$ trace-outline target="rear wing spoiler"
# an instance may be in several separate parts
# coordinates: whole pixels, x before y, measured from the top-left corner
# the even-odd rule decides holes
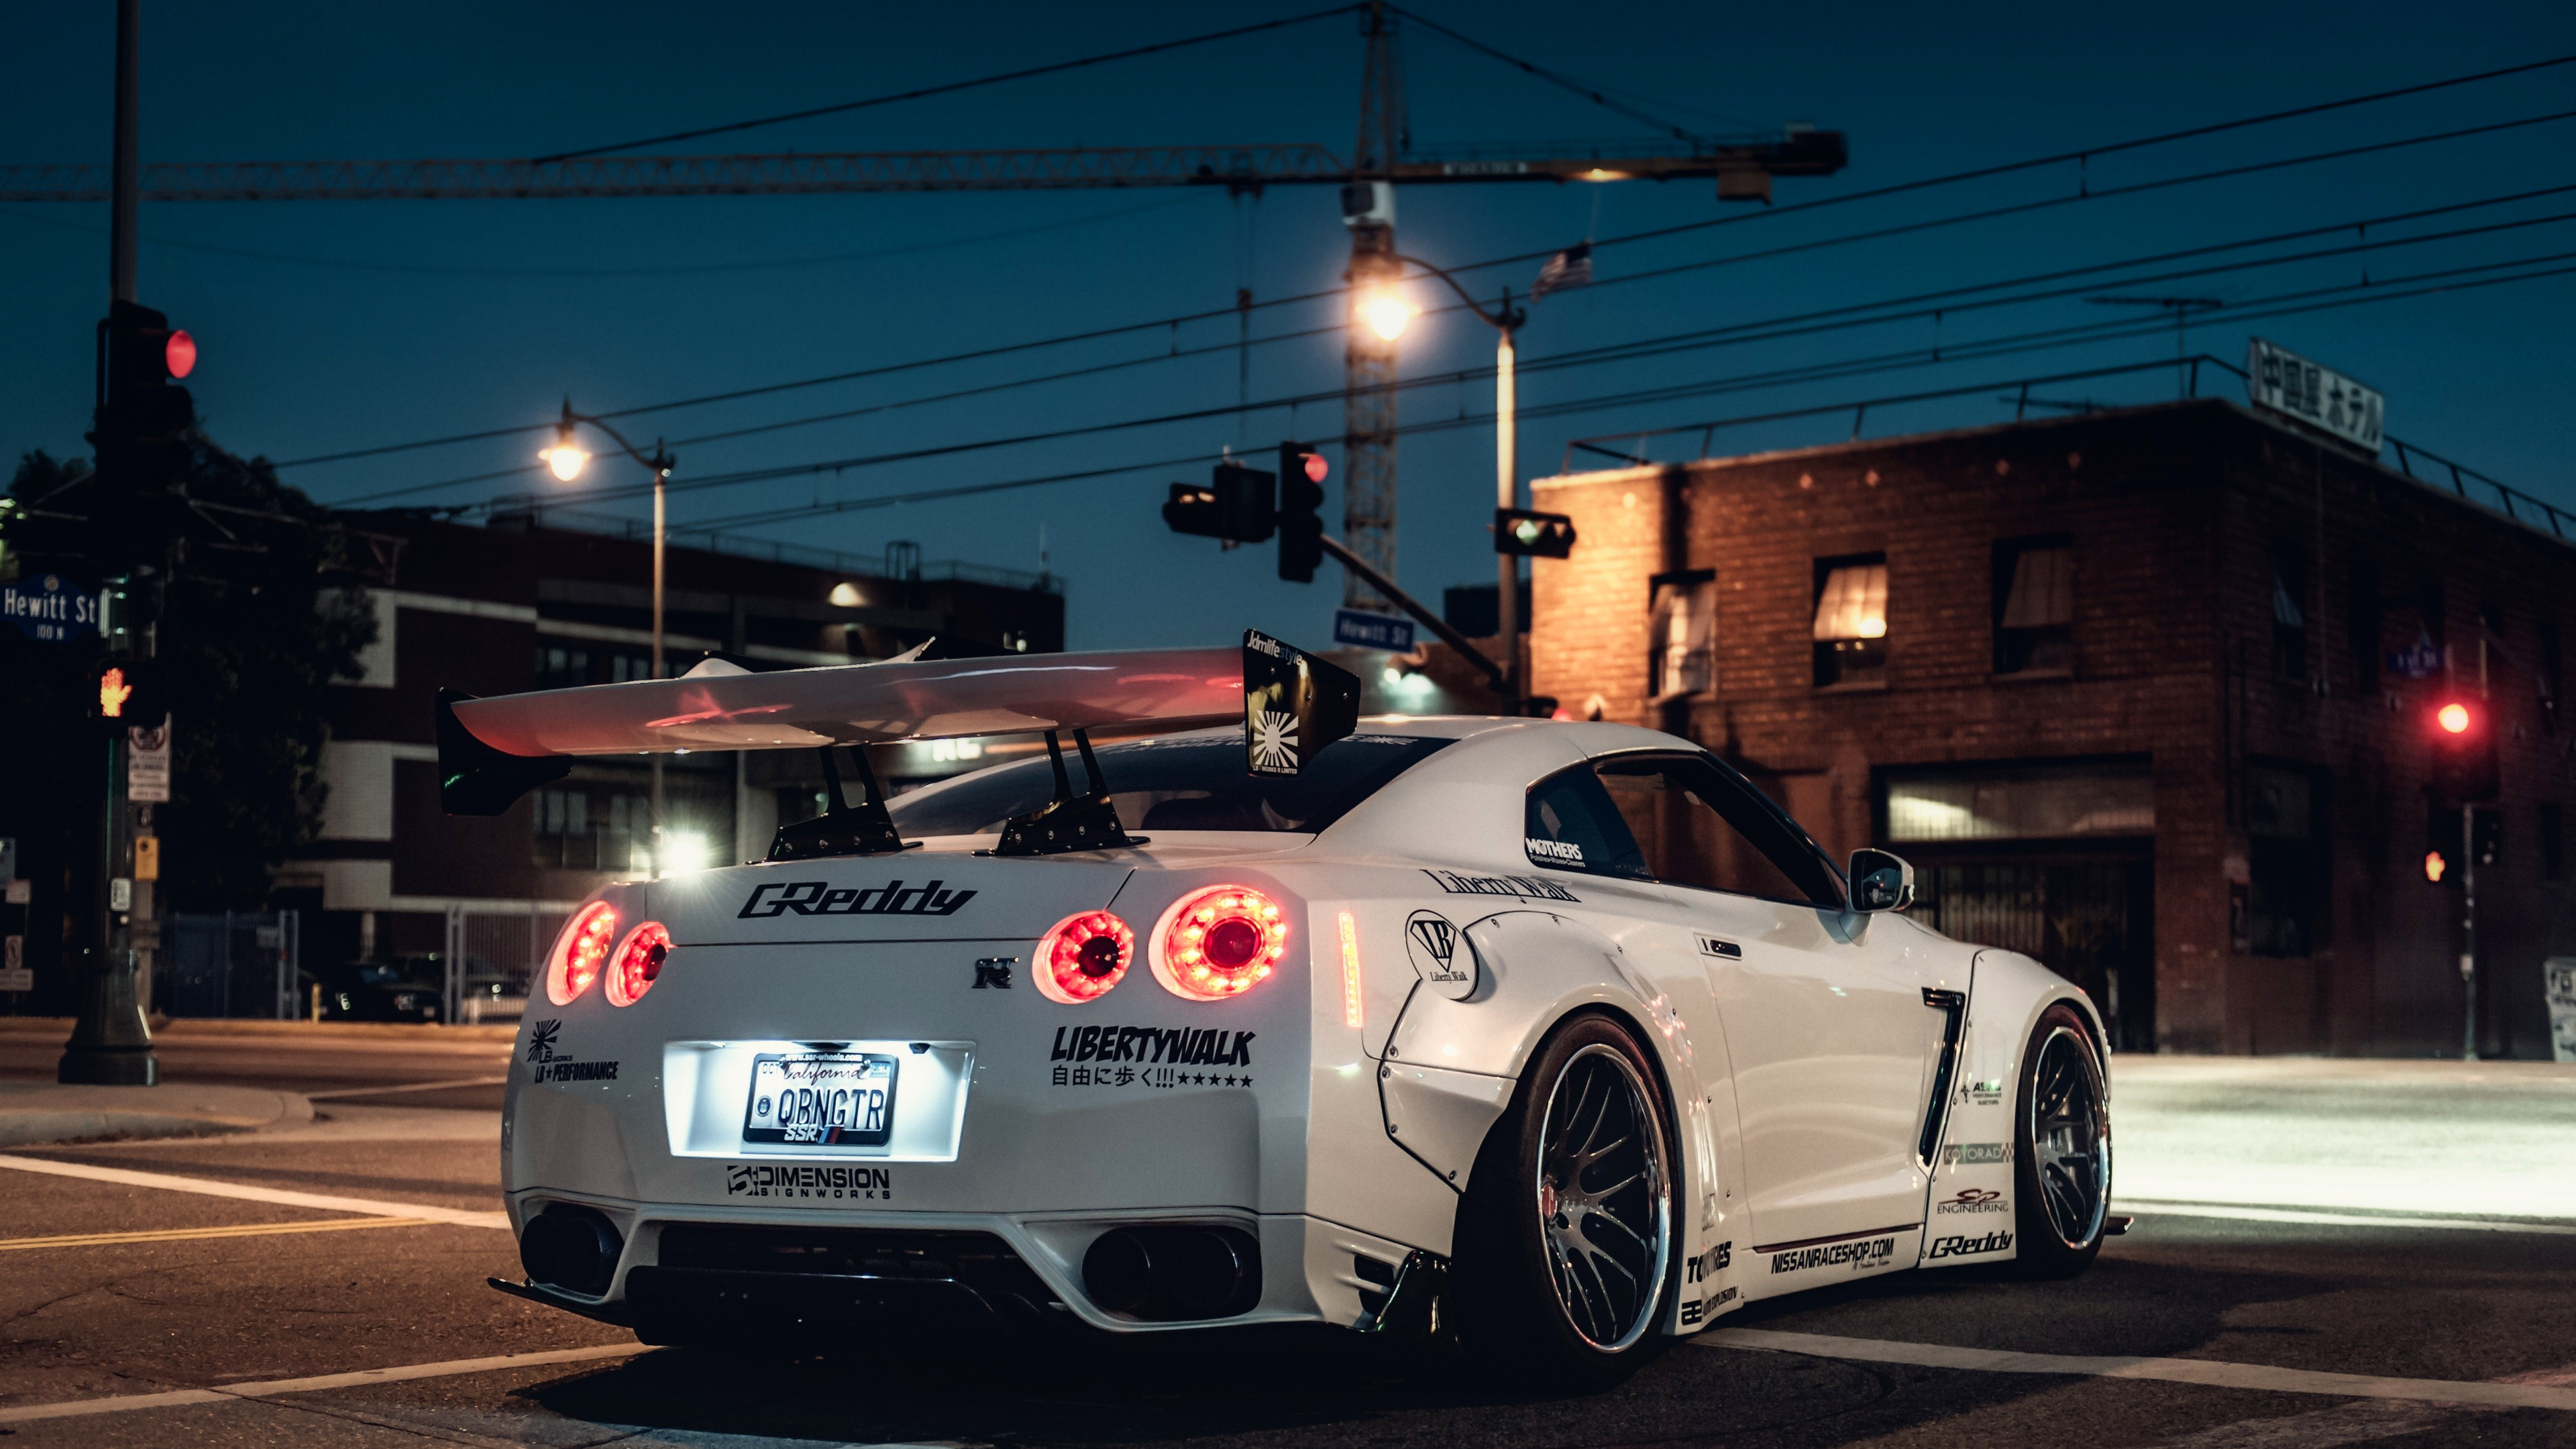
[[[1093,796],[1072,796],[1057,735],[1069,731],[1089,764],[1089,729],[1144,726],[1178,730],[1239,720],[1246,726],[1247,770],[1262,774],[1295,774],[1315,752],[1356,729],[1359,684],[1348,671],[1256,631],[1247,631],[1241,649],[1207,648],[902,661],[754,673],[712,658],[681,677],[480,698],[442,688],[435,707],[441,804],[450,815],[500,815],[530,790],[566,775],[576,757],[722,750],[821,749],[834,799],[824,821],[836,855],[858,841],[893,849],[880,797],[863,748],[855,752],[868,803],[855,808],[842,805],[833,748],[1044,731],[1058,768],[1058,817],[1096,817],[1072,838],[1105,843],[1096,818],[1107,802],[1091,769]]]

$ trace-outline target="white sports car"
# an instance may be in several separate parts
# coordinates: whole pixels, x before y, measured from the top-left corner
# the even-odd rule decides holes
[[[1453,1332],[1483,1358],[1595,1383],[1748,1301],[1907,1268],[2008,1263],[2041,1276],[2080,1272],[2111,1230],[2106,1035],[2085,996],[2026,956],[1956,943],[1910,921],[1911,869],[1884,851],[1857,851],[1846,873],[1734,769],[1689,741],[1627,725],[1498,718],[1352,718],[1353,682],[1329,664],[1254,634],[1244,648],[880,664],[749,676],[712,663],[682,678],[441,704],[442,779],[452,811],[492,814],[578,756],[660,749],[822,747],[836,806],[782,832],[767,862],[601,889],[555,942],[507,1091],[502,1172],[528,1281],[495,1286],[675,1344],[800,1328],[894,1335],[928,1322],[1068,1322],[1119,1333],[1304,1321],[1391,1333]],[[863,802],[841,797],[834,745],[1038,729],[1073,733],[1075,745],[884,800],[853,750]],[[1173,730],[1094,749],[1085,729]]]

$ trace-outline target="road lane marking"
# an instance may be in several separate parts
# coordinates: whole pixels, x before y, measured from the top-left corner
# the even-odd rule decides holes
[[[506,1213],[498,1211],[472,1211],[429,1205],[274,1189],[199,1178],[0,1154],[0,1168],[133,1186],[185,1192],[250,1201],[368,1215],[410,1217],[450,1225],[506,1230],[510,1227]]]
[[[151,1230],[0,1239],[0,1251],[9,1251],[352,1230],[429,1225],[430,1219],[406,1216],[381,1216],[267,1224],[242,1224],[189,1229]]]
[[[1771,1350],[1842,1359],[1988,1372],[2066,1375],[2164,1381],[2252,1391],[2576,1411],[2576,1388],[2531,1383],[2450,1381],[2336,1373],[2209,1360],[2119,1356],[2082,1356],[2017,1352],[1743,1328],[1710,1329],[1693,1341],[1709,1346]]]
[[[2119,1199],[2113,1205],[2116,1210],[2147,1216],[2184,1216],[2269,1222],[2477,1231],[2576,1236],[2576,1224],[2557,1222],[2507,1221],[2457,1217],[2389,1216],[2322,1210],[2130,1199]]]
[[[418,1093],[449,1089],[506,1084],[510,1078],[504,1075],[443,1080],[397,1085],[310,1092],[302,1094],[310,1101],[326,1101],[357,1097]]]
[[[2455,1440],[2467,1432],[2471,1416],[2507,1412],[2486,1405],[2441,1405],[2412,1401],[2362,1400],[2286,1416],[2247,1419],[2161,1441],[2157,1449],[2338,1449],[2342,1446],[2447,1429]],[[2576,1365],[2501,1376],[2493,1382],[2559,1385],[2576,1384]]]
[[[220,1387],[117,1396],[0,1408],[0,1424],[130,1412],[139,1410],[218,1403],[395,1382],[626,1357],[648,1351],[640,1345],[626,1343],[419,1364],[300,1378],[224,1385]]]

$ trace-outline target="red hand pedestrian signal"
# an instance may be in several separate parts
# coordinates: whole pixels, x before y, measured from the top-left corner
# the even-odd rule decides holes
[[[122,668],[111,666],[101,673],[99,685],[99,707],[101,719],[123,719],[126,705],[134,692]]]

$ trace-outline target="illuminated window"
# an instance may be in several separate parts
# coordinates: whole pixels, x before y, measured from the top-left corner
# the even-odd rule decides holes
[[[1705,693],[1715,686],[1714,646],[1716,595],[1713,570],[1695,570],[1656,577],[1653,582],[1650,635],[1650,673],[1654,703]]]
[[[1998,542],[1994,549],[1994,671],[2002,675],[2025,674],[2060,675],[2073,672],[2072,547],[2063,535]]]
[[[1815,684],[1820,687],[1884,682],[1887,653],[1888,575],[1883,553],[1818,561],[1815,566],[1815,609],[1812,626]]]
[[[2066,765],[2044,764],[1998,765],[1888,772],[1885,778],[1886,839],[1892,844],[1993,840],[2023,840],[2152,835],[2155,828],[2153,781],[2146,761]]]

